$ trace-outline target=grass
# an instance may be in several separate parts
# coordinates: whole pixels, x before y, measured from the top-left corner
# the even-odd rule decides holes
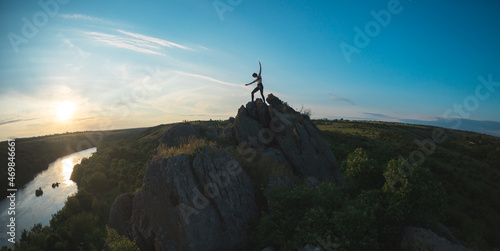
[[[201,152],[207,147],[211,146],[215,146],[215,142],[209,141],[203,138],[201,139],[191,136],[187,138],[181,138],[179,146],[170,147],[165,144],[160,144],[157,148],[157,152],[153,159],[154,160],[161,158],[166,158],[182,154],[187,154],[193,157],[197,154]]]

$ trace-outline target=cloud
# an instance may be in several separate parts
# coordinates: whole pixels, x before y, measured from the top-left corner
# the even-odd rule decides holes
[[[178,71],[175,71],[176,73],[187,76],[194,77],[199,79],[206,80],[217,83],[230,86],[244,88],[244,86],[240,84],[237,84],[223,81],[215,79],[214,78],[202,75],[190,73]]]
[[[350,105],[356,106],[357,105],[350,100],[345,98],[344,98],[336,96],[330,93],[327,94],[332,98],[333,101],[338,102],[342,102],[346,103]]]
[[[163,46],[165,46],[171,48],[179,48],[185,50],[189,50],[193,51],[193,49],[189,48],[189,47],[178,44],[172,42],[157,38],[147,36],[135,33],[128,32],[121,30],[116,30],[119,32],[129,36],[137,38],[144,41],[149,42],[152,44],[157,44]]]
[[[97,23],[109,25],[115,25],[117,24],[113,22],[105,19],[91,16],[79,14],[60,14],[59,17],[66,19],[73,19],[83,21],[85,21]]]
[[[27,121],[35,120],[38,118],[31,118],[29,119],[18,119],[6,120],[0,121],[0,126],[3,125],[7,124],[20,122]]]
[[[118,34],[108,34],[100,32],[85,32],[92,39],[99,42],[119,48],[122,48],[142,53],[156,55],[165,56],[164,52],[166,48],[180,49],[184,50],[195,51],[187,46],[182,45],[158,38],[143,35],[129,32],[121,30],[117,30]]]
[[[382,114],[376,113],[371,113],[365,112],[362,114],[368,115],[374,117],[388,119],[398,119],[398,118]]]

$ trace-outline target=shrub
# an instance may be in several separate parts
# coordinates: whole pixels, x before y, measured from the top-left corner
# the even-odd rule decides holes
[[[107,177],[104,173],[100,171],[97,171],[93,173],[88,182],[89,189],[93,192],[96,193],[104,192],[107,189],[108,185]]]
[[[445,194],[441,184],[434,180],[432,175],[429,169],[421,167],[415,164],[411,165],[405,160],[393,160],[388,163],[387,168],[384,174],[386,181],[383,187],[383,191],[389,196],[389,209],[392,215],[403,220],[408,224],[422,224],[440,217],[443,211],[444,200]]]
[[[71,217],[68,221],[68,230],[69,230],[68,234],[72,241],[77,244],[81,243],[84,239],[86,234],[91,232],[96,227],[97,223],[97,218],[89,212],[83,212],[78,214]]]
[[[321,184],[315,189],[310,188],[303,185],[296,186],[291,190],[287,185],[277,186],[268,192],[270,211],[264,214],[257,227],[256,238],[260,247],[272,246],[284,250],[295,250],[307,244],[316,243],[333,238],[335,229],[332,215],[333,209],[339,207],[341,202],[335,199],[344,197],[340,194],[340,189],[333,188],[334,184]]]
[[[115,229],[111,228],[109,228],[106,224],[106,242],[110,249],[110,250],[115,251],[139,251],[139,249],[136,244],[135,241],[132,241],[125,237],[118,234]]]
[[[341,169],[344,175],[345,181],[348,185],[355,187],[361,190],[377,189],[381,187],[384,183],[383,169],[379,166],[375,160],[369,158],[365,150],[361,148],[357,148],[354,152],[350,153],[347,157],[341,164]]]

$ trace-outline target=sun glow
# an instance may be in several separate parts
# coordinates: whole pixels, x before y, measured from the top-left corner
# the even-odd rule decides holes
[[[57,116],[59,119],[63,121],[71,119],[73,115],[75,108],[76,107],[74,103],[70,101],[66,101],[59,103],[56,108]]]

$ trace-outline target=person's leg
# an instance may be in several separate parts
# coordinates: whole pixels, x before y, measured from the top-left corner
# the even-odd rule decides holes
[[[252,91],[251,95],[252,99],[252,103],[254,100],[254,93],[258,91],[259,89],[259,87],[257,87]]]
[[[262,98],[263,102],[266,103],[263,93],[263,86],[260,87],[260,91]]]

